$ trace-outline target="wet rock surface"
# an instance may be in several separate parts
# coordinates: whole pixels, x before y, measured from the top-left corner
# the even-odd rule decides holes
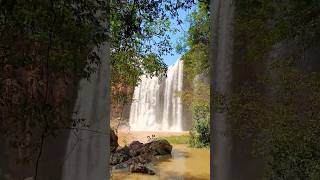
[[[111,153],[110,163],[113,167],[113,170],[123,170],[125,169],[133,173],[141,173],[145,174],[154,175],[155,173],[152,163],[154,160],[158,159],[157,156],[161,156],[170,155],[172,150],[172,147],[167,140],[155,140],[144,144],[138,141],[134,141],[128,146],[119,149]]]

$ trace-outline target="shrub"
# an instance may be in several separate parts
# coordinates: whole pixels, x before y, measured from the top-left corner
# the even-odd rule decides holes
[[[201,105],[203,106],[198,105],[194,105],[192,108],[192,112],[194,123],[193,127],[190,132],[190,138],[189,143],[191,146],[192,147],[202,148],[203,147],[208,147],[210,144],[210,109],[208,105]]]

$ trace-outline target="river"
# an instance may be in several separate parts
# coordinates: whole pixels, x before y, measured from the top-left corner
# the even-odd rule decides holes
[[[210,179],[210,149],[203,149],[191,148],[186,144],[172,144],[173,148],[171,157],[165,157],[155,163],[156,175],[146,175],[134,173],[124,172],[112,172],[112,180],[151,180],[155,179],[157,180],[161,179],[170,180],[205,180]],[[159,138],[160,137],[176,135],[182,135],[187,132],[178,133],[164,132],[159,133],[151,132],[127,132],[121,131],[118,133],[119,139],[119,143],[122,147],[125,144],[129,143],[133,140],[138,140],[142,142],[147,142],[147,136],[154,134]]]

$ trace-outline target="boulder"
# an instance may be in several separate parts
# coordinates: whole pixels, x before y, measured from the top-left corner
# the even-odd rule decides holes
[[[133,157],[129,159],[128,160],[115,165],[114,168],[115,169],[123,169],[128,168],[131,166],[129,165],[136,164],[146,164],[152,162],[153,158],[152,154],[141,154],[141,155]]]
[[[113,165],[119,164],[128,160],[133,157],[131,156],[130,151],[130,150],[128,146],[126,146],[118,150],[114,153],[111,154],[111,157],[110,164]]]
[[[171,154],[172,149],[172,145],[170,145],[170,143],[166,140],[157,140],[146,144],[147,147],[151,150],[152,154],[156,156],[157,155],[166,155]]]
[[[168,141],[166,140],[155,140],[148,143],[144,144],[143,144],[138,141],[136,141],[132,142],[129,146],[131,155],[134,157],[134,156],[138,156],[142,154],[151,154],[155,156],[160,155],[166,155],[171,154],[172,148],[172,147]]]
[[[145,154],[140,154],[140,155],[133,158],[132,159],[133,162],[136,163],[140,163],[144,164],[149,163],[153,160],[153,158],[152,154],[148,153],[143,153]]]
[[[141,154],[141,149],[144,145],[144,144],[138,141],[133,141],[129,146],[130,152],[132,156],[137,156]]]
[[[110,163],[113,167],[114,170],[122,170],[126,169],[131,172],[137,173],[141,173],[153,175],[156,173],[150,165],[157,157],[167,155],[171,155],[172,147],[167,140],[155,140],[148,143],[144,144],[138,141],[134,141],[129,145],[117,150],[113,153],[111,153],[111,159]]]
[[[133,173],[140,173],[152,175],[155,175],[155,171],[152,165],[150,164],[134,163],[131,165],[130,166],[130,172]]]

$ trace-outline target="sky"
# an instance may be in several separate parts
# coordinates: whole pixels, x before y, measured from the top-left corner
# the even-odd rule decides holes
[[[163,56],[164,62],[169,66],[175,63],[182,55],[177,53],[175,49],[177,42],[181,37],[183,37],[188,30],[190,25],[186,20],[189,13],[190,14],[192,12],[192,8],[191,10],[180,10],[179,13],[179,18],[184,22],[180,25],[182,26],[178,28],[180,32],[173,33],[169,33],[170,37],[170,40],[173,45],[173,49],[174,48],[172,52],[173,54],[173,56],[169,54],[170,55],[167,55]],[[171,19],[171,26],[173,27],[178,27],[176,19]]]

